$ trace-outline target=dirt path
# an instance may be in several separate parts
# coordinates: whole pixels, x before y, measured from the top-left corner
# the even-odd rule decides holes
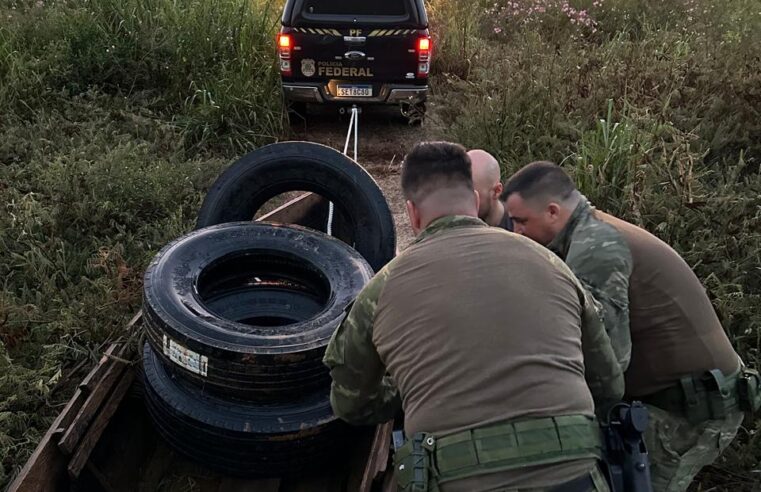
[[[407,246],[414,238],[408,223],[400,187],[399,174],[400,164],[406,152],[417,142],[426,138],[427,131],[425,127],[410,126],[400,117],[397,108],[371,107],[364,109],[360,115],[358,155],[358,161],[376,180],[383,191],[393,213],[396,226],[397,244],[400,250]],[[322,108],[310,109],[306,123],[294,126],[294,139],[311,141],[324,144],[343,151],[349,122],[349,115],[340,116],[335,109]],[[353,141],[348,153],[352,156]]]

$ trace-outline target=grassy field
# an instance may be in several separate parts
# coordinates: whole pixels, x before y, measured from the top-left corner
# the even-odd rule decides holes
[[[87,368],[139,307],[142,269],[162,244],[191,228],[205,189],[238,154],[286,136],[272,43],[279,17],[279,3],[262,0],[49,0],[0,0],[0,325],[0,488],[16,473]],[[488,149],[503,160],[505,175],[533,159],[552,159],[567,166],[596,205],[652,230],[682,253],[704,282],[735,347],[749,363],[761,364],[761,47],[761,6],[757,0],[636,0],[476,2],[433,0],[429,6],[436,38],[434,90],[426,134]],[[723,460],[705,472],[695,488],[752,489],[761,453],[754,422],[749,422]]]

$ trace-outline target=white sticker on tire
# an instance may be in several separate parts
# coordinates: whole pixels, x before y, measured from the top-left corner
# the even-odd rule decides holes
[[[204,356],[192,351],[185,347],[175,342],[164,335],[163,338],[163,352],[169,359],[185,369],[202,376],[207,376],[208,364],[208,357]]]

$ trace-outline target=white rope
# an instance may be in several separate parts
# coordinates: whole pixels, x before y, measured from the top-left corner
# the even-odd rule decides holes
[[[358,110],[356,106],[352,106],[352,116],[354,119],[354,159],[356,162],[358,158],[357,153],[358,155]]]
[[[352,108],[348,131],[343,152],[344,155],[348,155],[348,149],[352,134],[352,128],[354,131],[354,144],[353,148],[354,160],[357,161],[358,155],[358,117],[359,111],[355,104]],[[328,235],[332,235],[332,225],[334,214],[334,206],[333,201],[329,202],[328,219],[326,230]]]
[[[326,233],[329,235],[332,235],[332,226],[334,210],[334,206],[333,202],[329,202],[328,218],[327,227]]]
[[[352,130],[354,127],[355,131],[355,150],[356,148],[356,128],[357,110],[356,106],[352,106],[351,115],[344,148],[343,153],[348,156],[348,151],[350,140],[351,142]],[[356,158],[356,149],[355,151],[355,160]]]

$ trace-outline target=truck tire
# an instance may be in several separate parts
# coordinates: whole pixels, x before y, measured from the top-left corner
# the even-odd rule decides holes
[[[319,232],[298,226],[255,222],[235,222],[195,230],[165,246],[152,261],[144,274],[143,307],[147,339],[172,372],[193,382],[205,392],[248,400],[273,401],[286,399],[328,385],[329,374],[321,360],[328,341],[343,318],[345,310],[373,275],[372,269],[358,253],[343,242]]]
[[[207,193],[198,215],[196,227],[200,228],[227,222],[252,220],[260,208],[271,198],[289,191],[309,191],[319,194],[334,203],[338,213],[347,218],[350,224],[351,237],[347,240],[370,264],[376,272],[394,257],[396,247],[395,230],[393,216],[381,190],[371,175],[352,159],[329,147],[311,142],[284,142],[265,146],[243,156],[222,173]]]
[[[349,428],[333,415],[330,404],[328,389],[304,396],[291,402],[279,404],[267,404],[230,401],[205,394],[198,387],[173,377],[147,342],[143,348],[143,366],[146,408],[157,431],[170,446],[189,458],[224,474],[240,476],[275,476],[300,473],[324,465],[342,445]]]

